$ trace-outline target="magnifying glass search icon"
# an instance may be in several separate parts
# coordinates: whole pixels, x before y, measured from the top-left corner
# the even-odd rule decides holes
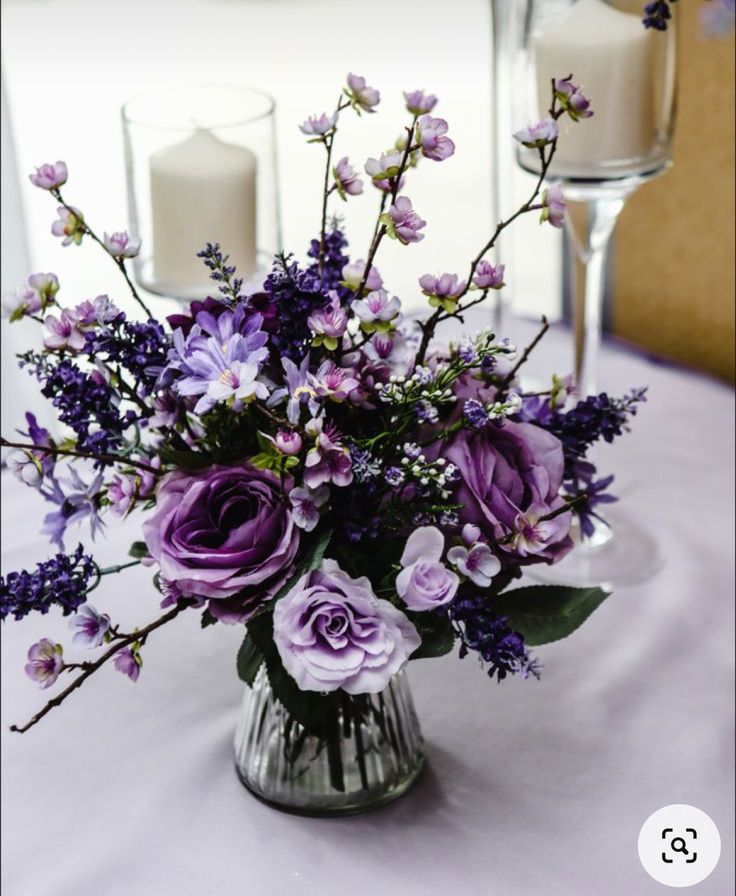
[[[689,852],[686,846],[686,843],[684,839],[680,837],[675,837],[671,842],[670,846],[672,851],[682,853],[689,856]]]

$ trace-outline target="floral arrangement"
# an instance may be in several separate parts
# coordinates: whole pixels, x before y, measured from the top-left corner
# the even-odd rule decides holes
[[[529,649],[571,634],[607,596],[603,590],[513,585],[530,565],[556,563],[572,549],[571,526],[589,531],[613,477],[600,477],[586,453],[598,441],[610,442],[625,430],[645,392],[639,389],[622,398],[577,396],[572,379],[552,376],[547,389],[525,393],[518,373],[549,325],[522,351],[485,329],[445,344],[436,335],[443,322],[459,318],[504,286],[505,268],[488,260],[500,233],[522,214],[538,213],[542,222],[561,227],[565,204],[559,186],[542,186],[557,144],[557,121],[565,114],[582,126],[593,110],[572,76],[554,81],[549,117],[514,134],[540,154],[541,174],[528,201],[496,227],[469,264],[467,275],[423,273],[417,283],[430,311],[421,319],[406,317],[375,266],[381,243],[390,238],[408,247],[424,238],[425,223],[404,189],[415,165],[441,163],[456,151],[445,120],[433,116],[437,98],[419,90],[406,93],[407,123],[395,146],[364,163],[369,185],[380,201],[372,240],[364,257],[351,257],[340,225],[328,216],[330,199],[349,201],[364,192],[364,179],[334,149],[341,115],[374,113],[381,97],[363,78],[350,74],[335,111],[309,117],[300,129],[326,156],[320,229],[303,261],[279,254],[260,291],[245,296],[242,282],[217,243],[199,253],[217,287],[214,295],[159,323],[138,294],[125,266],[140,244],[125,232],[97,235],[83,214],[61,195],[69,176],[64,162],[42,165],[29,179],[54,199],[59,213],[51,231],[68,246],[96,242],[116,265],[146,318],[131,321],[106,294],[75,305],[61,305],[59,280],[51,273],[36,273],[4,303],[10,321],[30,317],[46,329],[42,345],[18,356],[64,424],[66,436],[55,440],[30,412],[22,436],[2,439],[10,469],[50,503],[42,528],[59,552],[33,569],[9,573],[0,584],[0,617],[17,619],[56,608],[69,617],[73,648],[99,650],[94,659],[69,659],[63,646],[47,638],[30,647],[26,673],[45,690],[68,674],[71,681],[17,732],[28,730],[107,663],[137,682],[151,635],[183,613],[199,612],[203,629],[216,623],[245,626],[237,673],[249,684],[264,666],[277,699],[304,725],[319,719],[339,695],[378,694],[410,658],[474,654],[492,678],[539,676],[540,665]],[[88,599],[103,578],[138,564],[150,566],[163,614],[127,633]],[[82,544],[66,552],[71,524],[85,523],[93,540],[109,519],[135,514],[141,518],[142,537],[118,566],[102,569]]]

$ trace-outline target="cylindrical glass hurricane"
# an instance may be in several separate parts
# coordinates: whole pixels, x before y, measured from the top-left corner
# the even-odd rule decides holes
[[[247,687],[235,738],[235,765],[242,783],[258,798],[277,808],[298,814],[320,816],[357,814],[391,802],[406,792],[422,770],[424,763],[423,741],[406,676],[403,670],[393,677],[384,691],[374,695],[343,695],[329,715],[317,728],[307,729],[293,719],[285,708],[274,696],[265,672],[261,668],[251,689]]]
[[[141,251],[134,263],[135,280],[149,292],[186,301],[203,298],[212,293],[210,272],[196,255],[209,243],[218,242],[247,285],[258,288],[274,254],[282,249],[277,189],[274,102],[269,95],[242,86],[191,86],[155,90],[130,99],[122,108],[130,232],[142,241]]]

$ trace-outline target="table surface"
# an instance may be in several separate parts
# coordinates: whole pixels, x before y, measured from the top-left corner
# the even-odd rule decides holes
[[[667,552],[666,565],[651,582],[617,591],[573,637],[537,651],[544,666],[541,682],[514,680],[496,686],[470,657],[461,662],[454,656],[412,664],[409,673],[427,744],[430,765],[420,785],[401,801],[371,814],[347,819],[306,819],[281,814],[255,801],[237,781],[232,762],[232,737],[242,692],[233,666],[242,629],[218,625],[201,632],[196,613],[152,636],[137,685],[112,670],[103,672],[23,737],[6,731],[9,723],[24,721],[45,699],[22,674],[26,649],[40,635],[69,639],[65,620],[51,615],[2,626],[4,893],[8,896],[190,896],[205,894],[360,896],[377,893],[578,896],[663,893],[639,865],[636,843],[640,826],[653,811],[671,803],[690,803],[709,813],[721,830],[723,850],[719,867],[693,892],[717,896],[733,894],[733,442],[731,390],[705,378],[608,347],[602,357],[602,384],[614,391],[649,382],[650,398],[629,436],[605,451],[603,466],[619,471],[620,494],[630,510],[645,516]],[[39,497],[3,474],[4,571],[31,565],[52,552],[37,533]],[[158,612],[149,572],[135,568],[108,582],[95,601],[123,625],[146,622]],[[116,562],[136,535],[135,519],[111,530],[98,549],[101,562]],[[550,333],[536,363],[565,370],[569,337],[562,331]]]

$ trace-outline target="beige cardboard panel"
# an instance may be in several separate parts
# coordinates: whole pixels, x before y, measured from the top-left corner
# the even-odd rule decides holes
[[[676,5],[679,18],[679,103],[674,150],[674,167],[661,178],[641,188],[628,200],[616,234],[613,332],[638,345],[733,382],[734,378],[734,37],[705,39],[700,33],[699,0],[683,0]]]

